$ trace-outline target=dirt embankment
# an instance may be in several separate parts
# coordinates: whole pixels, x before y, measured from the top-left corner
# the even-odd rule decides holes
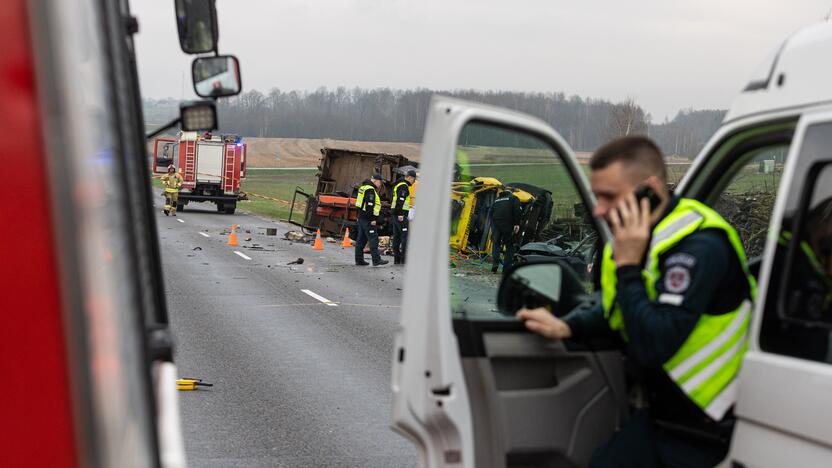
[[[321,157],[320,148],[327,147],[378,153],[401,154],[412,160],[418,160],[420,148],[418,143],[375,142],[349,141],[326,139],[261,138],[247,137],[243,139],[247,146],[249,167],[262,168],[316,167]]]

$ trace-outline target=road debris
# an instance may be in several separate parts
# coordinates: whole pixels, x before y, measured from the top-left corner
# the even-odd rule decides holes
[[[303,241],[305,237],[306,236],[302,233],[298,231],[290,231],[286,232],[283,238],[287,240],[294,241]]]
[[[304,263],[304,259],[302,258],[298,258],[297,260],[287,263],[287,265],[291,265],[295,264],[300,265]]]
[[[191,249],[194,251],[201,251],[202,249],[201,247],[197,246]]]

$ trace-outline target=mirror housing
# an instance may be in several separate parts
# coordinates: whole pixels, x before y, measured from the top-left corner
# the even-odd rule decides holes
[[[208,100],[204,101],[199,101],[185,102],[180,105],[180,126],[183,131],[211,131],[218,128],[216,106],[213,100]]]
[[[174,0],[175,16],[181,49],[187,54],[197,54],[213,52],[217,50],[218,40],[218,32],[215,0]]]
[[[239,94],[242,88],[239,61],[235,56],[229,55],[218,55],[220,56],[202,57],[196,58],[192,63],[192,75],[194,90],[199,97],[210,98],[233,96]]]
[[[544,307],[554,314],[560,316],[566,314],[583,301],[586,295],[586,291],[576,273],[567,265],[555,260],[516,264],[509,268],[504,274],[497,293],[497,305],[500,312],[506,315],[513,315],[522,308],[531,308]]]

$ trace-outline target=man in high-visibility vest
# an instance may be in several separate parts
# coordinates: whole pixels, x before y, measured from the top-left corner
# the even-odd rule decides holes
[[[673,197],[666,187],[666,167],[659,148],[646,137],[632,136],[614,140],[601,148],[591,157],[591,188],[598,201],[592,216],[606,220],[613,232],[613,242],[605,247],[601,267],[602,304],[575,309],[559,319],[545,309],[521,310],[518,315],[528,329],[552,339],[583,338],[612,333],[622,340],[636,377],[647,397],[615,435],[594,453],[590,466],[714,466],[726,456],[734,422],[731,409],[736,397],[738,372],[748,344],[746,340],[756,283],[749,272],[742,243],[735,230],[717,212],[695,200]]]
[[[393,228],[392,245],[394,260],[394,264],[404,264],[406,255],[409,223],[409,213],[412,205],[410,188],[416,179],[416,172],[413,170],[409,170],[404,178],[395,185],[393,189],[393,199],[391,203],[391,219]]]
[[[167,167],[167,174],[163,175],[160,180],[163,183],[165,199],[165,204],[164,211],[165,215],[169,215],[176,216],[176,212],[178,200],[178,194],[183,182],[183,176],[177,172],[175,167],[172,164]]]
[[[379,218],[381,210],[381,199],[378,193],[384,178],[379,174],[374,174],[371,179],[365,180],[358,189],[355,204],[358,210],[358,231],[355,246],[355,264],[364,266],[369,265],[364,259],[364,247],[369,243],[373,266],[381,266],[389,263],[388,261],[381,259],[378,247],[378,240]]]

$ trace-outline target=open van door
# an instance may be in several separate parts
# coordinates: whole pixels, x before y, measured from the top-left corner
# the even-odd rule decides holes
[[[545,243],[549,254],[540,266],[540,286],[553,300],[555,315],[565,315],[577,302],[598,300],[596,255],[610,234],[589,215],[594,205],[583,170],[565,141],[543,121],[511,111],[435,96],[430,105],[422,148],[419,198],[412,225],[400,326],[396,335],[392,379],[394,397],[392,427],[419,445],[423,467],[586,466],[594,448],[607,440],[622,421],[627,402],[621,354],[614,343],[553,342],[531,333],[497,299],[501,281],[514,276],[510,267],[504,276],[492,272],[494,245],[507,244],[502,258],[523,246],[513,245],[517,239]],[[495,197],[507,191],[519,200],[517,206],[531,206],[536,194],[545,194],[552,207],[543,227],[533,240],[507,226],[504,217],[494,215]],[[466,231],[463,244],[448,242],[464,222]],[[559,281],[566,279],[580,287],[567,287]],[[517,254],[512,261],[523,262],[525,257]]]

